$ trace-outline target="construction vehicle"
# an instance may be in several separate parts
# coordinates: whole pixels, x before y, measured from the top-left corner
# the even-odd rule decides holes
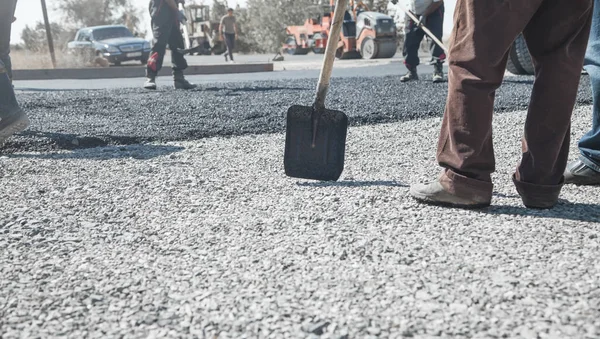
[[[368,7],[361,1],[350,0],[349,6],[345,15],[336,56],[341,59],[358,58],[372,59],[379,58],[390,58],[394,56],[397,50],[396,34],[396,25],[391,17],[381,13],[369,11]],[[333,14],[335,0],[330,0],[329,5],[322,5],[323,14],[316,18],[309,19],[301,26],[290,26],[286,27],[287,38],[282,47],[282,52],[294,55],[302,55],[312,51],[317,54],[324,53]]]
[[[202,4],[189,4],[185,6],[185,14],[188,19],[186,23],[187,30],[189,34],[190,46],[195,47],[202,46],[198,49],[198,55],[209,55],[213,54],[218,55],[223,54],[226,50],[226,46],[219,33],[219,26],[220,22],[210,20],[210,6]]]

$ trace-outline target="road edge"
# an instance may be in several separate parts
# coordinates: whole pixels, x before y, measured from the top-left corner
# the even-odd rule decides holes
[[[135,67],[119,66],[121,67],[99,68],[61,69],[14,70],[13,71],[13,77],[15,81],[34,80],[78,79],[100,79],[123,78],[137,78],[145,76],[145,67]],[[208,65],[196,65],[188,66],[184,73],[188,75],[222,74],[241,73],[270,72],[274,71],[273,63],[250,63],[246,64],[230,64]],[[159,72],[159,76],[171,76],[171,67],[165,67]]]

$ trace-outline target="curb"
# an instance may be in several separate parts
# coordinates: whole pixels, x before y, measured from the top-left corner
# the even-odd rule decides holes
[[[67,79],[99,79],[122,78],[136,78],[145,76],[145,67],[134,67],[118,66],[120,67],[98,68],[62,69],[15,70],[13,70],[13,76],[14,80],[44,80]],[[239,73],[270,72],[274,71],[273,63],[254,63],[252,64],[231,64],[209,65],[191,65],[183,72],[187,75],[224,74]],[[163,67],[159,73],[159,76],[170,76],[172,71],[170,67]]]

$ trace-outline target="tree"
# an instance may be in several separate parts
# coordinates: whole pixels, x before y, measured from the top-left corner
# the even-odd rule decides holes
[[[320,7],[316,5],[314,0],[247,0],[247,17],[243,23],[247,29],[245,33],[246,42],[254,48],[256,52],[273,53],[279,50],[286,36],[285,27],[291,25],[302,25],[305,20],[318,14],[322,14]]]
[[[216,21],[220,21],[223,16],[227,14],[227,10],[228,8],[226,0],[213,0],[213,2],[210,13],[211,15],[211,20]]]
[[[92,26],[121,24],[126,25],[132,32],[141,32],[140,25],[141,10],[136,8],[133,4],[131,0],[57,0],[57,9],[63,14],[65,24],[78,28]]]
[[[39,21],[32,27],[26,25],[22,32],[21,36],[25,49],[36,52],[47,50],[47,39],[45,26],[43,22]],[[52,38],[56,46],[61,46],[65,44],[68,35],[68,31],[64,29],[65,28],[56,23],[51,23]]]

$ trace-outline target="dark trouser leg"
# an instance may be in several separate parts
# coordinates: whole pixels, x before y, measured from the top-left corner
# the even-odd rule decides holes
[[[185,46],[184,38],[179,28],[178,24],[174,22],[172,25],[168,41],[169,47],[171,51],[172,66],[173,74],[181,74],[188,66],[183,54],[178,52],[177,49],[183,49]]]
[[[16,0],[1,0],[0,3],[0,60],[4,64],[4,68],[9,77],[12,81],[12,66],[10,56],[10,41],[12,21],[15,12],[16,6]]]
[[[233,52],[235,45],[235,34],[229,33],[225,33],[225,40],[227,48],[227,55],[231,58],[232,62],[234,60],[233,56]]]
[[[569,151],[571,114],[575,103],[592,20],[592,0],[567,0],[553,1],[545,0],[525,29],[524,34],[535,68],[536,75],[526,122],[523,140],[523,153],[522,160],[515,174],[517,187],[521,194],[535,200],[550,199],[556,200],[561,189]]]
[[[444,8],[443,4],[440,8],[426,18],[426,26],[433,34],[437,38],[442,42],[443,32],[443,26]],[[430,48],[433,59],[439,62],[445,61],[446,57],[444,50],[436,43],[435,43],[432,38]]]
[[[167,45],[171,34],[171,30],[173,26],[170,22],[165,23],[153,19],[152,21],[153,39],[153,44],[147,64],[146,71],[148,77],[156,77],[159,71],[161,70],[163,63]]]
[[[593,100],[593,114],[592,129],[580,139],[578,146],[582,157],[582,161],[600,173],[600,0],[595,0],[591,31],[584,63],[585,68],[589,75],[591,83]]]
[[[8,72],[3,63],[0,59],[0,119],[8,118],[8,117],[12,116],[15,112],[19,111],[19,106],[17,101],[15,95],[11,82],[8,76]]]
[[[492,119],[495,91],[501,84],[505,70],[509,48],[516,37],[523,30],[543,0],[533,0],[521,3],[520,0],[494,1],[458,0],[456,5],[453,34],[450,41],[449,52],[448,94],[438,146],[437,158],[440,165],[446,169],[440,180],[446,190],[456,195],[468,198],[474,196],[491,199],[492,190],[491,173],[495,171],[495,162],[492,139]]]
[[[405,18],[405,39],[403,47],[403,51],[404,63],[407,67],[415,67],[419,65],[420,61],[418,54],[419,48],[425,34],[423,30],[417,28],[415,23],[407,16]]]
[[[565,84],[563,80],[553,81],[554,73],[567,71],[570,75],[576,67],[578,75],[581,67],[576,45],[567,36],[573,34],[572,24],[577,23],[582,33],[585,29],[580,20],[589,17],[586,13],[591,0],[559,0],[553,1],[533,0],[529,1],[513,0],[494,1],[458,0],[455,15],[455,25],[449,52],[449,92],[438,147],[438,162],[446,169],[442,175],[441,182],[446,190],[460,196],[491,196],[492,191],[491,174],[495,169],[492,139],[492,116],[495,91],[501,84],[506,65],[509,48],[517,35],[527,27],[530,40],[535,34],[541,41],[537,44],[532,44],[536,54],[544,50],[553,56],[538,59],[537,70],[547,74],[538,74],[532,100],[532,107],[528,119],[526,137],[534,148],[524,152],[526,158],[521,168],[525,170],[524,181],[536,184],[559,184],[557,178],[551,174],[557,172],[557,168],[549,168],[545,166],[561,167],[560,163],[536,162],[535,170],[543,174],[540,178],[532,181],[529,170],[533,169],[532,156],[541,156],[541,159],[560,158],[563,154],[539,154],[538,144],[562,145],[566,137],[556,123],[563,122],[563,130],[568,129],[568,117],[572,113],[563,111],[568,106],[572,106],[575,98],[570,96],[571,92],[577,91],[577,83],[572,81],[573,75],[567,76],[569,82]],[[561,59],[561,67],[551,66],[547,60],[560,60],[555,51],[540,46],[552,46],[571,58],[568,65]],[[554,19],[556,23],[546,21],[552,9],[562,14]],[[554,108],[540,102],[546,100],[552,102],[565,101]],[[548,153],[563,153],[562,147],[558,147]],[[576,48],[574,54],[565,52],[571,48]],[[541,36],[534,32],[538,29],[545,32]],[[543,109],[548,110],[540,120]],[[555,41],[547,41],[550,36]],[[553,72],[549,67],[556,67]]]

